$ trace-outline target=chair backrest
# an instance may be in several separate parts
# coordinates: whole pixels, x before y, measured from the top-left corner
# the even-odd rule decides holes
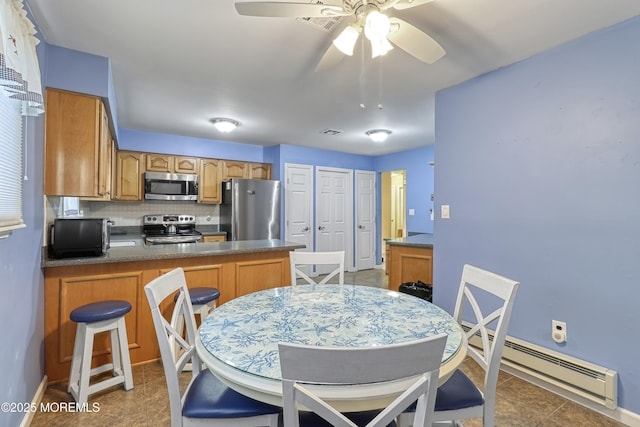
[[[196,330],[194,313],[182,268],[177,268],[149,282],[144,288],[149,303],[160,350],[169,395],[171,418],[171,426],[182,425],[182,397],[180,393],[179,376],[187,363],[191,363],[192,369],[192,378],[184,393],[186,394],[193,381],[200,372],[200,362],[195,349]],[[163,315],[160,306],[162,302],[170,298],[172,304],[177,291],[179,293],[169,322]],[[185,337],[178,330],[178,322],[184,321]],[[180,355],[176,360],[176,347],[181,348]]]
[[[508,327],[516,294],[519,287],[519,282],[507,278],[471,265],[464,265],[461,282],[455,307],[454,317],[461,324],[466,324],[472,327],[466,334],[469,340],[476,334],[480,334],[482,349],[477,349],[472,346],[468,346],[468,353],[485,371],[484,387],[485,405],[492,405],[495,393],[500,364]],[[480,295],[479,289],[494,296],[498,303],[492,305],[492,309],[497,305],[496,309],[485,315],[486,309],[483,311],[478,302],[478,298],[486,297],[489,295]],[[470,322],[465,317],[464,309],[469,306],[471,307],[475,320]],[[495,324],[493,339],[490,339],[489,330]]]
[[[310,284],[324,284],[329,282],[333,277],[338,276],[338,284],[344,284],[344,265],[345,251],[306,252],[302,251],[290,251],[291,279],[291,284],[296,285],[298,277],[303,279]],[[313,279],[300,268],[306,265],[311,266],[310,273],[314,265],[335,265],[336,268],[323,277],[321,281],[317,282]]]
[[[415,427],[431,426],[440,366],[446,341],[446,333],[428,338],[404,343],[385,346],[364,348],[322,347],[284,343],[279,343],[279,352],[283,384],[283,416],[285,427],[298,427],[298,417],[297,402],[316,413],[334,426],[354,426],[356,425],[315,394],[316,387],[328,386],[333,389],[337,386],[390,381],[407,378],[415,378],[415,382],[372,420],[366,427],[386,426],[417,399],[418,405],[413,423]],[[306,383],[313,384],[314,391],[310,391]]]

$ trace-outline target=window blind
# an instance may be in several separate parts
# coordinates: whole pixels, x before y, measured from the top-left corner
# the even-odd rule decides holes
[[[24,227],[22,215],[23,162],[23,139],[22,135],[23,129],[21,110],[21,102],[14,99],[10,99],[5,91],[0,88],[0,238],[6,237],[8,231]]]

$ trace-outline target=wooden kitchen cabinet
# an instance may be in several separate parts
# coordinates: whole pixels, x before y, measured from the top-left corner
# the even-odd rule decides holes
[[[109,200],[111,189],[111,169],[112,139],[109,128],[108,114],[100,97],[48,88],[46,94],[44,176],[44,194],[52,196],[75,196],[97,200]]]
[[[204,235],[202,239],[203,244],[204,243],[215,242],[225,242],[226,240],[226,236],[224,235]]]
[[[65,381],[69,375],[75,337],[76,324],[70,320],[69,315],[72,310],[83,304],[112,299],[125,300],[132,304],[132,309],[125,317],[131,363],[136,364],[149,362],[160,357],[150,309],[144,290],[145,285],[162,274],[178,267],[182,267],[189,287],[217,287],[221,292],[218,304],[257,290],[290,285],[289,249],[276,251],[195,257],[81,265],[46,267],[44,273],[44,286],[45,372],[50,383]],[[93,367],[105,363],[111,358],[107,350],[109,343],[106,333],[96,337],[93,353]],[[162,306],[169,310],[172,301]]]
[[[271,164],[263,163],[248,163],[249,173],[249,178],[254,179],[264,179],[268,180],[271,179]]]
[[[221,199],[220,160],[214,159],[200,159],[199,175],[198,202],[201,203],[221,203]]]
[[[150,153],[146,155],[146,171],[170,173],[189,173],[198,174],[198,158]]]
[[[249,169],[246,162],[238,161],[226,160],[222,160],[221,175],[221,181],[227,181],[234,178],[249,178]]]
[[[389,277],[388,286],[390,290],[399,291],[399,286],[403,283],[421,281],[427,284],[433,284],[433,248],[425,247],[394,245],[387,244],[389,256],[387,268],[389,273]]]
[[[120,201],[141,201],[143,197],[144,153],[125,151],[118,151],[115,156],[115,167],[112,199]]]

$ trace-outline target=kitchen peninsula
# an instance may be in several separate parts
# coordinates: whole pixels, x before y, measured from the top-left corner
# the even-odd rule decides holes
[[[69,320],[69,313],[78,306],[99,300],[118,299],[129,301],[132,305],[132,311],[125,316],[132,363],[140,363],[160,358],[150,311],[144,291],[144,286],[153,279],[177,267],[184,268],[189,287],[216,286],[221,292],[219,305],[238,296],[256,291],[290,284],[289,252],[305,246],[280,240],[258,240],[156,245],[145,245],[140,238],[126,240],[128,246],[113,246],[105,255],[97,257],[57,259],[50,258],[44,249],[42,262],[45,278],[45,370],[50,382],[62,381],[68,377],[75,336],[75,324]],[[108,338],[97,340],[94,346],[94,363],[107,363]]]
[[[428,284],[433,284],[433,234],[428,234],[418,234],[402,238],[392,239],[386,241],[386,248],[385,265],[387,273],[389,276],[389,289],[398,291],[401,283],[421,281]]]

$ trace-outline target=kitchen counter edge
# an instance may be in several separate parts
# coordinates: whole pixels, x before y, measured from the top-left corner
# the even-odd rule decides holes
[[[433,248],[433,234],[425,233],[423,234],[418,234],[411,236],[406,237],[387,240],[386,243],[389,245],[405,246],[416,247]]]
[[[232,255],[276,251],[289,251],[305,247],[305,245],[276,239],[261,240],[232,241],[222,242],[151,245],[138,244],[128,247],[114,247],[109,249],[105,255],[96,257],[66,258],[58,259],[50,257],[46,246],[42,248],[42,268],[49,268],[67,266],[103,264],[153,260]]]

